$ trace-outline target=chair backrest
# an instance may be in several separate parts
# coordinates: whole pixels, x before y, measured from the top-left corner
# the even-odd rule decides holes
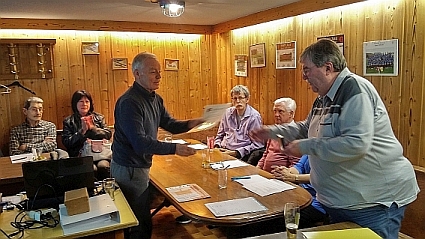
[[[405,234],[415,238],[423,238],[425,234],[425,225],[424,221],[425,217],[425,168],[416,166],[414,166],[416,175],[417,181],[421,190],[418,195],[416,200],[407,207],[405,213],[404,218],[402,222],[401,230],[400,231]]]

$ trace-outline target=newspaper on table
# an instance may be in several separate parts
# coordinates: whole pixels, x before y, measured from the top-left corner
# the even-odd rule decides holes
[[[196,184],[187,184],[183,185],[170,187],[167,187],[166,190],[179,202],[183,202],[195,200],[199,199],[208,198],[210,197],[210,195],[204,191],[201,187]]]
[[[230,102],[225,104],[221,104],[207,105],[204,108],[204,113],[202,117],[205,121],[205,122],[192,128],[189,132],[196,132],[206,130],[215,127],[221,121],[222,117],[225,112],[225,110],[231,106]]]
[[[247,178],[239,180],[233,180],[243,185],[243,189],[244,188],[258,195],[263,196],[267,196],[276,193],[282,192],[288,190],[294,189],[297,188],[293,186],[282,181],[275,179],[268,179],[260,175],[249,175],[249,178]]]

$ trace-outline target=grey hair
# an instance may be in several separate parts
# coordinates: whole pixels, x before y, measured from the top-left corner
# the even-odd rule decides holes
[[[25,109],[29,109],[29,108],[31,105],[31,103],[43,103],[43,100],[41,98],[37,97],[30,97],[25,101],[24,106]]]
[[[296,103],[294,99],[287,97],[289,98],[279,98],[274,101],[274,104],[284,104],[287,111],[290,112],[292,111],[295,115],[296,107]]]
[[[346,59],[345,58],[339,49],[338,45],[334,41],[327,39],[322,39],[307,47],[302,53],[300,57],[300,61],[303,62],[306,60],[310,60],[316,67],[320,67],[324,66],[328,62],[332,62],[335,72],[340,72],[347,67]]]
[[[247,99],[248,97],[249,99],[250,94],[248,88],[246,86],[242,85],[237,85],[235,86],[234,86],[230,92],[231,96],[233,96],[233,94],[239,94],[243,93]]]
[[[147,52],[142,52],[138,54],[134,57],[132,64],[132,69],[133,73],[136,69],[143,69],[145,61],[148,59],[153,59],[157,60],[157,58],[155,54]]]

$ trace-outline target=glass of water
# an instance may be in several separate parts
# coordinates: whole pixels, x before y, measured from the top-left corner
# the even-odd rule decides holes
[[[115,184],[115,178],[107,178],[103,180],[103,188],[106,193],[110,196],[112,200],[114,200]]]

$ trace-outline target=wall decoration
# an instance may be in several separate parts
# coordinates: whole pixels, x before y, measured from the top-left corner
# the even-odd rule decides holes
[[[112,58],[112,69],[115,70],[128,69],[128,59],[126,58]]]
[[[278,43],[276,45],[276,69],[295,68],[296,68],[296,44],[295,40],[290,42]]]
[[[170,70],[177,71],[179,70],[179,60],[177,59],[165,59],[165,65],[164,69],[166,70]]]
[[[260,43],[258,44],[252,45],[249,47],[250,57],[250,62],[251,68],[260,67],[265,67],[266,65],[265,47],[265,43]]]
[[[366,76],[398,76],[398,63],[399,59],[398,50],[398,39],[393,39],[391,40],[387,40],[364,42],[363,45],[363,74]]]
[[[82,42],[82,54],[99,54],[99,43],[97,42]]]
[[[248,56],[246,55],[235,55],[235,75],[238,76],[247,77],[247,66]]]
[[[344,35],[342,34],[338,34],[340,35],[334,35],[318,37],[317,36],[317,40],[324,39],[328,39],[334,41],[338,46],[341,52],[344,54]]]

